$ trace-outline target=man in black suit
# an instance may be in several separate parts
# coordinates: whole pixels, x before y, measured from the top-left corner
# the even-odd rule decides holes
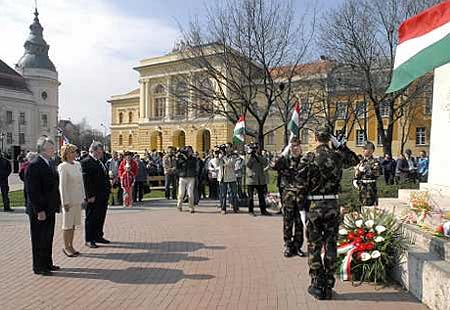
[[[54,265],[52,258],[52,251],[55,223],[55,213],[59,213],[60,209],[59,180],[57,170],[52,158],[55,152],[54,142],[45,136],[38,139],[37,144],[38,156],[31,161],[28,167],[25,177],[28,198],[27,199],[26,211],[30,220],[30,226],[32,247],[33,265],[33,270],[35,274],[39,274],[45,276],[52,275],[52,271],[58,270],[61,268]]]
[[[5,158],[4,157],[1,151],[0,153],[0,187],[2,198],[4,211],[6,212],[10,212],[14,211],[14,210],[10,208],[9,191],[9,189],[8,178],[12,171],[10,161]]]
[[[111,243],[103,237],[104,235],[103,230],[107,209],[110,192],[110,183],[107,169],[101,160],[103,156],[103,145],[100,143],[95,141],[90,145],[89,155],[81,161],[87,204],[86,208],[85,229],[85,236],[86,246],[93,248],[97,248],[98,247],[96,243]]]

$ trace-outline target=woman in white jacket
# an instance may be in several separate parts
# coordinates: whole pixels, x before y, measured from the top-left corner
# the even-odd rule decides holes
[[[81,207],[85,199],[85,193],[84,189],[81,165],[75,160],[76,156],[77,146],[70,144],[66,144],[61,147],[61,155],[63,162],[58,166],[59,180],[59,186],[62,208],[62,225],[64,245],[63,252],[66,256],[71,257],[78,256],[80,253],[74,249],[73,244],[75,227],[81,225]]]

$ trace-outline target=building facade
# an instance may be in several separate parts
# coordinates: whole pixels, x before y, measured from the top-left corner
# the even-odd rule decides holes
[[[188,108],[175,97],[170,95],[170,90],[185,88],[178,76],[197,73],[185,64],[180,54],[173,52],[163,56],[142,60],[134,69],[139,72],[139,87],[126,94],[113,96],[108,100],[111,104],[111,149],[119,151],[129,150],[142,153],[146,150],[163,150],[170,146],[180,147],[186,145],[192,145],[197,152],[205,152],[215,145],[231,141],[234,125],[219,115],[202,115],[200,111]],[[384,155],[376,116],[372,107],[361,93],[337,87],[336,81],[340,80],[340,68],[334,63],[324,58],[315,62],[299,65],[293,80],[296,98],[300,102],[301,110],[300,115],[304,122],[300,134],[303,150],[308,151],[314,148],[314,128],[321,119],[326,118],[334,124],[336,134],[344,133],[348,140],[347,145],[359,153],[366,140],[372,141],[377,147],[375,154],[379,156]],[[431,123],[431,93],[426,93],[402,112],[403,116],[396,120],[393,131],[392,155],[398,155],[401,149],[410,149],[417,155],[422,149],[428,152]],[[285,133],[282,120],[275,108],[266,122],[265,149],[271,151],[281,151],[285,143]],[[383,121],[384,131],[387,126],[389,111],[383,108],[381,114],[386,117]],[[252,119],[248,116],[247,123],[250,128],[254,125]],[[247,137],[249,143],[253,138]],[[276,68],[277,72],[284,68]]]
[[[38,137],[45,134],[55,140],[58,138],[57,126],[59,94],[58,89],[60,84],[58,80],[58,74],[54,65],[48,55],[49,46],[43,38],[43,28],[40,23],[36,8],[34,20],[30,27],[30,33],[24,45],[25,49],[24,54],[13,69],[0,60],[0,133],[2,151],[10,153],[13,158],[19,150],[34,150]]]

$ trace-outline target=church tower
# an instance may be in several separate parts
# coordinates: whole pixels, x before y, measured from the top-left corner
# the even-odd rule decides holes
[[[34,20],[30,27],[30,33],[24,45],[25,51],[23,56],[21,57],[16,65],[16,69],[25,79],[29,90],[32,92],[35,104],[34,116],[30,124],[32,135],[30,138],[35,140],[42,135],[46,135],[52,138],[55,142],[57,141],[58,107],[59,98],[58,90],[60,83],[58,80],[58,73],[53,63],[48,56],[49,46],[43,38],[43,29],[38,18],[39,14],[36,7],[34,15]]]

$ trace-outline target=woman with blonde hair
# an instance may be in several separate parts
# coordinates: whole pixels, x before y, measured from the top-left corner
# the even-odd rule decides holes
[[[85,193],[83,181],[81,165],[75,159],[77,155],[77,146],[70,144],[66,144],[61,147],[61,157],[63,162],[58,166],[59,180],[59,186],[62,208],[62,225],[64,245],[63,252],[66,256],[71,257],[78,256],[80,253],[74,249],[73,244],[75,227],[81,225],[81,207],[85,199]]]

